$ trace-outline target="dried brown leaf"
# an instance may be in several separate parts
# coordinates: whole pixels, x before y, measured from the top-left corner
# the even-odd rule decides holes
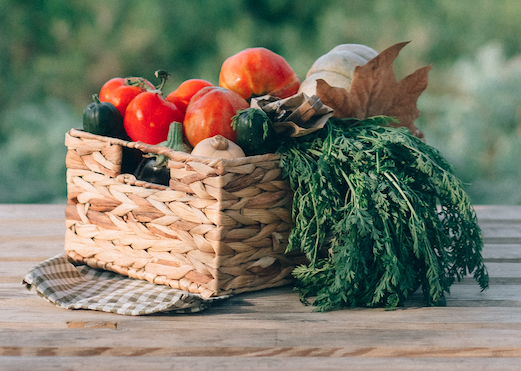
[[[317,80],[317,96],[328,106],[334,109],[334,117],[345,118],[354,118],[363,119],[380,115],[394,117],[400,122],[395,126],[405,126],[417,137],[423,138],[423,133],[414,124],[415,120],[421,115],[416,105],[418,98],[428,85],[428,76],[431,66],[420,68],[400,81],[396,81],[393,64],[400,51],[409,42],[401,42],[386,49],[366,64],[355,68],[349,92],[345,89],[333,87],[323,80]]]

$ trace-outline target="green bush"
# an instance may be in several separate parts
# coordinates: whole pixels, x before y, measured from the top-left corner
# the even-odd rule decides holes
[[[27,103],[15,108],[2,112],[0,117],[4,130],[9,131],[9,139],[0,145],[0,172],[1,176],[0,193],[0,203],[57,203],[66,201],[66,193],[65,162],[66,148],[64,144],[65,134],[71,127],[82,128],[81,120],[77,113],[68,105],[61,100],[53,98],[47,98],[41,103]]]
[[[519,161],[521,157],[521,58],[507,59],[501,46],[497,44],[491,44],[480,49],[474,59],[459,59],[448,72],[447,80],[449,93],[437,95],[426,92],[420,103],[423,113],[420,121],[430,144],[439,149],[454,166],[457,175],[468,184],[468,192],[475,203],[486,204],[521,204],[521,193],[516,186],[521,179],[521,167]]]
[[[0,153],[3,157],[0,178],[0,202],[61,202],[65,197],[63,136],[67,128],[81,125],[81,112],[104,82],[113,77],[142,76],[158,84],[152,73],[158,69],[167,69],[172,75],[164,91],[170,93],[182,80],[198,77],[217,83],[220,66],[226,58],[247,47],[264,46],[284,56],[302,79],[316,58],[340,43],[362,43],[379,51],[398,42],[412,40],[396,60],[395,69],[399,78],[424,65],[432,64],[429,87],[418,103],[423,113],[417,125],[425,131],[429,142],[439,148],[454,165],[460,177],[469,183],[468,191],[475,203],[504,203],[521,204],[514,188],[520,175],[515,162],[520,150],[516,143],[519,138],[519,62],[514,58],[521,48],[521,2],[517,0],[473,0],[471,7],[467,1],[441,0],[422,0],[394,2],[386,0],[324,0],[320,1],[292,0],[231,0],[209,1],[185,0],[103,0],[80,1],[58,0],[0,0],[0,74],[2,85],[0,92]],[[479,49],[494,42],[501,46]]]

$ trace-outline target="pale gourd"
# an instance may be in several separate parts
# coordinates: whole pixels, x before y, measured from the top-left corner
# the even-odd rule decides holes
[[[316,80],[321,79],[325,80],[331,86],[343,88],[349,91],[354,70],[356,66],[363,65],[378,55],[375,50],[367,46],[360,44],[341,44],[331,50],[317,59],[307,73],[306,78],[300,85],[299,93],[304,93],[309,96],[316,94]]]
[[[217,135],[212,137],[204,139],[197,144],[192,151],[191,154],[195,156],[200,156],[214,158],[232,159],[241,157],[245,157],[244,151],[235,143],[220,135]]]
[[[330,52],[344,51],[348,51],[352,53],[356,54],[361,57],[368,61],[372,59],[378,55],[378,52],[371,48],[362,44],[358,44],[349,43],[345,44],[341,44],[334,47]]]

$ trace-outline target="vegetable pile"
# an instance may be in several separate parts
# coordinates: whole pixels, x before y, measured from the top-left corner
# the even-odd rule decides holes
[[[90,133],[169,147],[175,151],[192,152],[196,156],[233,158],[275,152],[278,142],[270,121],[263,121],[262,126],[256,125],[266,115],[260,109],[249,108],[251,99],[258,95],[268,95],[283,99],[296,94],[300,85],[299,78],[284,58],[265,48],[259,47],[246,49],[228,58],[222,65],[217,86],[206,80],[195,78],[184,81],[175,90],[164,96],[163,89],[169,75],[164,69],[156,71],[155,76],[162,81],[157,87],[143,77],[112,78],[103,85],[99,93],[93,96],[94,101],[85,108],[83,119],[83,128]],[[165,157],[152,154],[142,154],[124,147],[122,171],[134,174],[137,179],[169,186],[169,171]],[[211,145],[217,141],[227,148],[216,150]],[[240,114],[247,110],[249,114]]]
[[[452,283],[471,273],[482,289],[488,288],[488,274],[481,255],[483,243],[475,212],[460,180],[456,178],[450,165],[437,150],[424,142],[423,133],[413,124],[420,113],[416,106],[417,99],[426,87],[429,65],[397,82],[393,70],[393,63],[399,52],[408,43],[399,43],[379,53],[364,45],[342,44],[318,58],[302,83],[284,58],[264,48],[246,49],[227,59],[221,67],[218,87],[203,79],[188,79],[164,98],[162,90],[169,73],[160,70],[155,73],[162,83],[156,87],[146,79],[137,77],[115,78],[108,81],[84,112],[84,130],[97,134],[160,145],[199,156],[219,158],[235,158],[275,152],[281,155],[280,165],[294,192],[292,213],[295,224],[289,239],[288,251],[302,251],[309,263],[295,268],[296,288],[305,304],[311,297],[316,310],[323,311],[356,306],[393,308],[401,305],[421,286],[427,305],[442,305]],[[281,124],[289,117],[312,121],[312,109],[276,112],[254,106],[254,97],[270,97],[280,107],[285,99],[310,94],[314,103],[325,104],[334,117],[324,116],[319,126],[306,126],[302,136],[290,134]],[[138,163],[123,166],[124,171],[133,173],[139,179],[169,186],[169,172],[164,155],[138,154]],[[127,148],[123,160],[136,159],[136,154]]]

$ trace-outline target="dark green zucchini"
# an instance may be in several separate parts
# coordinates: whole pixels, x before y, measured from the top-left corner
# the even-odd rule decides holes
[[[83,129],[88,132],[94,134],[127,140],[130,140],[124,128],[123,119],[122,115],[114,105],[108,102],[100,102],[98,95],[94,94],[93,97],[93,102],[86,107],[83,113]]]
[[[167,186],[169,185],[170,177],[170,170],[167,166],[168,162],[168,156],[151,153],[144,156],[134,173],[136,179]],[[188,152],[188,147],[183,140],[183,125],[179,122],[174,122],[170,124],[167,140],[158,144],[158,145],[182,152]]]
[[[236,144],[239,145],[247,156],[257,155],[269,153],[273,153],[278,149],[280,142],[271,121],[263,110],[255,108],[249,108],[238,111],[232,120],[232,126],[237,134]]]

